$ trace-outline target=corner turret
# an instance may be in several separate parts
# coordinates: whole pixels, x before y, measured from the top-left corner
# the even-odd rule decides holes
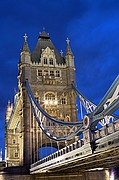
[[[24,38],[24,44],[21,51],[20,58],[20,63],[25,64],[23,63],[27,64],[30,64],[31,62],[31,56],[29,47],[27,41],[27,36],[25,33]]]
[[[74,56],[71,49],[69,44],[70,42],[70,40],[68,38],[66,39],[67,45],[65,58],[66,62],[66,66],[69,67],[74,67]]]
[[[6,113],[6,126],[10,118],[13,108],[13,106],[10,102],[9,100],[8,103]]]

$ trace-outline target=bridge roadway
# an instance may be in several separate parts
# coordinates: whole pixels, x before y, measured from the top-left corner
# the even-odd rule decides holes
[[[98,130],[95,131],[95,133],[91,133],[89,130],[85,130],[83,135],[83,139],[76,142],[42,159],[35,163],[31,165],[30,172],[31,174],[46,173],[52,173],[57,172],[61,173],[62,172],[71,173],[88,170],[100,169],[104,169],[108,168],[117,167],[119,166],[119,120],[118,120],[111,123],[107,126],[107,125]]]

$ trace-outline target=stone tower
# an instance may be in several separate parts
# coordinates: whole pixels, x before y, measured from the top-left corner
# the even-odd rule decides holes
[[[27,41],[27,35],[24,36],[24,44],[21,51],[19,64],[18,65],[18,87],[19,91],[17,95],[17,104],[15,109],[15,103],[12,109],[14,109],[14,113],[12,111],[10,118],[7,117],[8,111],[7,108],[6,119],[6,158],[8,158],[8,162],[9,166],[13,163],[16,165],[23,165],[28,166],[38,160],[39,157],[38,150],[41,146],[45,146],[45,144],[50,142],[48,138],[44,135],[42,133],[35,120],[29,100],[25,84],[25,80],[28,79],[30,86],[35,97],[44,110],[53,117],[65,121],[70,121],[74,122],[77,121],[76,97],[71,85],[71,81],[75,81],[74,62],[74,57],[69,44],[69,40],[67,39],[66,55],[63,58],[62,50],[60,54],[53,44],[50,38],[49,34],[44,31],[39,35],[38,41],[32,53],[30,51]],[[18,150],[17,152],[18,154],[17,160],[20,162],[15,164],[13,157],[13,155],[11,160],[10,150],[13,149],[13,140],[9,146],[8,138],[14,139],[13,138],[16,134]],[[16,125],[19,121],[19,123],[16,127]],[[42,137],[42,143],[41,140],[41,135]],[[10,108],[10,102],[9,105]]]

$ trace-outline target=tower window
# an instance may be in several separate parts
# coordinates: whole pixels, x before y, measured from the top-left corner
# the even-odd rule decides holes
[[[57,103],[58,103],[54,94],[53,93],[49,93],[45,95],[45,102],[44,100],[45,105],[57,105]],[[50,113],[51,115],[51,112]]]
[[[50,58],[49,60],[49,64],[52,65],[53,65],[53,58]]]
[[[66,98],[64,96],[61,100],[61,104],[66,104]]]
[[[56,77],[60,77],[60,71],[56,71]]]
[[[44,75],[47,76],[48,74],[48,70],[44,70]]]
[[[54,71],[50,71],[50,76],[54,76]]]
[[[47,58],[45,56],[44,60],[44,64],[47,64]]]
[[[17,159],[18,155],[18,152],[15,152],[15,156]]]
[[[45,99],[48,100],[55,100],[55,95],[51,93],[47,93],[49,94],[46,94]]]
[[[13,144],[16,144],[16,140],[14,138],[13,140]]]
[[[38,76],[42,76],[42,70],[38,70]]]

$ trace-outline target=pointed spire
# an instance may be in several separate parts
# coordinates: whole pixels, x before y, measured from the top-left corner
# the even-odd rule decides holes
[[[62,50],[60,51],[61,57],[63,57],[63,51]]]
[[[11,115],[13,108],[13,106],[10,102],[9,100],[8,102],[6,114],[6,121],[7,123]]]
[[[9,99],[7,106],[7,110],[10,111],[12,110],[13,106],[10,102],[10,101]]]
[[[66,55],[72,55],[73,57],[73,54],[70,47],[70,41],[67,37],[66,41],[67,45],[66,51]]]
[[[43,27],[43,31],[45,31],[45,27]]]
[[[30,54],[30,50],[27,42],[27,39],[28,35],[27,37],[26,32],[24,36],[23,35],[24,39],[24,44],[22,48],[22,51],[29,52]]]
[[[10,101],[9,99],[8,104],[7,106],[10,107],[11,106]]]

